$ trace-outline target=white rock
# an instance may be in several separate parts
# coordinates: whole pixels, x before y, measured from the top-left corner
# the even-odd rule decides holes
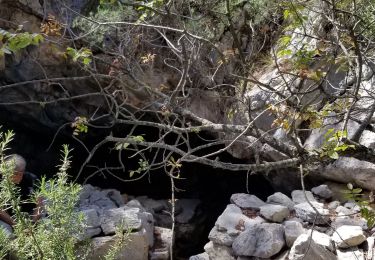
[[[197,255],[195,255],[190,257],[189,260],[210,260],[209,257],[209,255],[205,252]]]
[[[233,194],[230,199],[231,202],[241,208],[259,210],[260,207],[266,204],[266,203],[254,195],[247,194],[243,193],[236,193],[238,194]]]
[[[301,190],[294,190],[291,195],[292,195],[292,199],[295,204],[297,204],[301,203],[306,202],[305,194],[308,200],[308,201],[312,202],[316,202],[316,200],[313,195],[310,191],[306,191],[305,193]]]
[[[328,199],[332,197],[332,192],[328,187],[328,186],[323,184],[323,185],[318,186],[311,189],[312,193],[315,193],[313,194],[317,195],[322,198]]]
[[[332,238],[333,240],[339,248],[347,248],[359,245],[365,241],[366,237],[362,229],[358,226],[351,226],[345,225],[336,229],[336,231],[333,235]]]
[[[363,251],[358,249],[357,247],[352,247],[354,248],[342,249],[337,249],[337,259],[340,260],[365,260],[364,256]]]
[[[331,251],[334,251],[334,246],[331,237],[324,233],[319,232],[315,230],[314,231],[310,230],[306,233],[310,236],[312,231],[312,238],[316,244],[320,245],[327,249]]]
[[[338,201],[333,201],[329,203],[327,207],[329,208],[327,209],[336,209],[339,205],[340,207],[340,202]]]
[[[267,203],[274,204],[282,205],[287,207],[290,209],[288,210],[292,210],[295,208],[293,208],[295,204],[289,197],[284,194],[280,192],[277,192],[267,198]]]
[[[103,233],[107,235],[110,234],[114,234],[118,227],[123,223],[124,230],[130,229],[136,231],[141,229],[142,223],[140,216],[139,218],[140,208],[131,208],[124,206],[124,207],[106,210],[101,216],[101,226]]]
[[[318,244],[316,244],[314,240],[312,240],[308,234],[301,234],[294,243],[290,251],[289,255],[289,259],[294,260],[333,260],[337,259],[336,255],[335,255],[331,252],[322,246]]]
[[[323,204],[315,202],[311,202],[311,204],[315,207],[313,208],[311,207],[309,203],[306,202],[295,205],[294,207],[296,214],[297,217],[301,219],[310,223],[321,224],[326,224],[327,221],[329,221],[329,212],[328,210],[323,208]],[[314,208],[318,211],[319,215],[317,216],[316,217],[317,214]]]
[[[375,237],[368,237],[367,240],[367,259],[369,260],[371,260],[375,259],[374,251],[375,241]]]
[[[235,260],[235,257],[234,259],[232,248],[225,246],[215,244],[211,241],[204,246],[205,253],[206,251],[207,255],[208,253],[209,259],[222,260]]]
[[[289,248],[291,248],[296,239],[302,234],[304,234],[306,231],[303,227],[301,223],[296,221],[286,221],[282,224],[284,224],[285,236],[286,243]]]
[[[226,232],[224,231],[222,232],[218,230],[216,226],[214,226],[210,232],[208,237],[210,241],[214,242],[215,244],[227,246],[231,247],[235,238],[236,238],[236,235],[230,235]]]
[[[343,183],[352,183],[357,186],[371,190],[375,187],[375,164],[366,161],[362,161],[352,157],[341,157],[333,163],[329,165],[319,172],[320,175],[328,179],[336,181]]]
[[[244,231],[234,240],[232,247],[235,255],[248,256],[253,256],[263,258],[268,258],[278,253],[283,248],[285,244],[284,235],[284,230],[282,225],[278,224],[272,224],[265,223],[261,224],[253,225],[253,228]]]
[[[351,217],[347,216],[337,216],[332,223],[332,227],[335,228],[337,228],[345,225],[354,226],[358,226],[362,228],[362,230],[366,230],[368,229],[367,222],[364,218]]]
[[[335,210],[335,212],[339,214],[341,213],[341,216],[346,215],[351,215],[355,213],[354,211],[346,207],[342,206],[338,206]]]
[[[148,256],[149,246],[147,242],[147,239],[144,234],[136,232],[137,233],[131,233],[126,241],[120,249],[116,255],[116,259],[125,259],[144,260],[148,260]],[[117,236],[105,236],[103,237],[99,237],[93,238],[91,243],[92,249],[87,259],[94,260],[99,260],[104,258],[104,257],[117,241]]]
[[[242,227],[245,229],[250,227],[255,224],[259,223],[264,222],[264,219],[258,217],[254,219],[251,219],[242,213],[242,211],[240,208],[233,204],[229,204],[224,211],[219,217],[216,222],[215,225],[217,227],[218,231],[222,231],[227,232],[228,235],[234,236],[239,234],[241,230],[242,229],[238,229]]]
[[[285,206],[279,205],[275,205],[269,204],[260,207],[260,214],[268,220],[273,222],[277,222],[280,223],[289,216],[290,212],[288,208]]]

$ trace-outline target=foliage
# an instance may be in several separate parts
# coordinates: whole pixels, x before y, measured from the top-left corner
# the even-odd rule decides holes
[[[81,133],[87,133],[88,131],[88,123],[87,118],[83,116],[78,116],[80,117],[76,117],[74,121],[71,125],[72,128],[74,129],[73,134],[74,135],[76,136],[80,134]]]
[[[343,191],[346,200],[353,201],[360,207],[360,211],[362,218],[366,219],[368,228],[371,229],[374,227],[375,223],[375,213],[369,206],[369,200],[364,198],[364,195],[361,188],[354,188],[352,184],[350,182],[347,186],[348,189]]]
[[[5,250],[11,250],[12,254],[16,255],[18,259],[82,259],[77,246],[79,239],[85,228],[84,224],[83,215],[75,210],[75,206],[78,200],[81,187],[77,184],[69,183],[67,179],[67,171],[70,165],[69,148],[64,144],[62,163],[57,174],[57,179],[47,180],[43,177],[38,189],[33,194],[33,202],[35,203],[39,200],[43,200],[43,210],[46,216],[35,223],[32,222],[28,214],[21,211],[20,205],[26,201],[21,201],[18,189],[11,180],[13,172],[13,167],[4,162],[4,153],[13,137],[12,131],[5,134],[1,134],[0,150],[1,154],[0,170],[3,178],[0,182],[0,205],[3,210],[11,208],[14,213],[14,218],[16,223],[14,227],[15,239],[4,239],[2,233],[0,235],[0,246],[3,255]],[[81,249],[80,252],[86,251]]]
[[[86,19],[81,17],[77,17],[73,22],[73,28],[83,32],[85,35],[85,39],[91,47],[92,46],[105,47],[106,44],[111,44],[106,41],[112,41],[119,32],[112,27],[108,26],[99,26],[95,23],[92,23],[90,20],[94,20],[98,22],[116,22],[123,21],[126,19],[131,20],[136,17],[136,12],[130,7],[119,5],[105,4],[98,7],[96,12],[88,15],[89,20]]]
[[[34,33],[24,32],[20,33],[22,32],[11,33],[0,28],[0,43],[3,42],[3,43],[0,47],[0,57],[4,55],[5,54],[9,54],[16,53],[21,50],[31,45],[39,45],[44,39],[42,35]]]
[[[135,173],[139,174],[143,172],[148,170],[150,167],[148,161],[147,161],[143,159],[139,159],[138,164],[139,166],[140,167],[135,170],[131,170],[129,173],[129,176],[130,178],[134,176]]]
[[[320,157],[324,157],[327,156],[332,159],[338,159],[339,157],[339,152],[344,152],[348,149],[354,149],[355,147],[354,145],[348,144],[343,141],[348,138],[348,135],[347,130],[336,130],[333,128],[330,129],[328,129],[324,136],[325,139],[323,144],[319,152],[320,153]]]
[[[117,256],[121,251],[122,247],[123,249],[125,244],[130,241],[130,235],[132,231],[131,229],[125,229],[127,231],[124,231],[124,224],[125,226],[124,222],[120,222],[122,223],[117,227],[115,237],[115,241],[104,257],[105,260],[115,260]]]
[[[78,50],[74,49],[75,48],[68,47],[66,51],[66,57],[68,57],[72,58],[73,62],[83,62],[81,63],[85,66],[88,66],[91,62],[92,60],[91,55],[92,57],[92,53],[90,49],[86,48],[82,48]]]

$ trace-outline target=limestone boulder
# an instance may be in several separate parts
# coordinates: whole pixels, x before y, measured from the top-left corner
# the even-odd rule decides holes
[[[375,187],[375,164],[365,161],[361,160],[351,157],[341,157],[317,173],[319,175],[327,179],[343,183],[352,183],[356,186],[371,190]]]

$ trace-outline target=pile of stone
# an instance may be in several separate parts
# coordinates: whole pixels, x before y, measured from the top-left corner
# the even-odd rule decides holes
[[[171,211],[171,204],[166,200],[155,200],[144,196],[138,197],[134,197],[123,195],[118,191],[114,189],[102,189],[88,185],[84,185],[78,202],[77,209],[84,214],[86,227],[85,232],[80,239],[90,239],[92,247],[91,253],[88,259],[102,259],[116,243],[117,239],[115,235],[119,228],[128,233],[126,240],[117,256],[118,259],[146,260],[150,259],[155,260],[165,260],[170,259],[170,245],[172,241],[172,233],[171,229],[172,224]],[[175,204],[175,221],[176,225],[175,234],[175,239],[188,239],[192,237],[197,228],[197,220],[201,220],[202,213],[199,208],[200,201],[195,199],[179,199]]]
[[[321,185],[309,191],[296,190],[292,192],[291,198],[279,192],[268,197],[266,203],[254,195],[246,194],[232,194],[231,202],[217,220],[208,237],[210,241],[204,248],[205,252],[198,255],[191,256],[189,260],[243,260],[248,259],[309,260],[348,260],[352,259],[363,260],[375,260],[374,249],[374,230],[368,230],[367,223],[359,214],[360,208],[353,202],[341,202],[332,199],[332,192],[327,185]]]
[[[86,227],[85,233],[80,239],[91,239],[92,250],[89,259],[102,259],[118,240],[115,234],[119,228],[128,233],[126,240],[118,254],[118,259],[125,259],[146,260],[153,255],[159,256],[155,259],[169,259],[169,245],[171,242],[171,230],[154,226],[154,216],[149,212],[136,200],[132,200],[126,203],[125,197],[121,195],[119,191],[112,189],[106,189],[102,190],[96,187],[89,185],[84,185],[80,197],[78,205],[78,210],[84,214]],[[157,243],[159,247],[153,247]]]

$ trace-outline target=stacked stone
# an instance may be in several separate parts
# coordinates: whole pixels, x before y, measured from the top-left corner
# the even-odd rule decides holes
[[[374,250],[374,237],[368,235],[372,233],[368,230],[366,220],[360,217],[359,208],[352,202],[343,203],[331,199],[333,194],[327,185],[321,185],[309,191],[296,190],[291,193],[291,198],[279,192],[269,196],[265,202],[253,195],[247,194],[232,194],[231,202],[217,220],[208,237],[210,241],[204,248],[205,252],[191,257],[190,260],[241,260],[250,259],[327,260],[366,259],[371,260],[375,259]]]

